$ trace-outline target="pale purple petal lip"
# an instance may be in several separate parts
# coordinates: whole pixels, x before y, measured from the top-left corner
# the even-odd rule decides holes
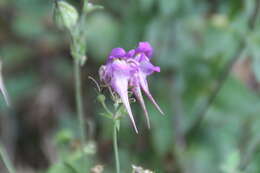
[[[114,79],[112,82],[112,86],[114,89],[118,94],[120,96],[123,103],[126,109],[130,119],[131,120],[136,133],[138,134],[138,130],[135,123],[135,120],[134,120],[130,105],[128,97],[128,91],[127,93],[128,87],[128,79],[123,76],[119,77]]]
[[[149,89],[146,79],[145,74],[144,76],[141,72],[139,75],[140,83],[140,85],[142,89],[151,102],[153,103],[159,112],[163,115],[164,115],[164,113],[160,107],[154,99],[151,94],[149,90]]]
[[[148,128],[150,129],[150,122],[149,117],[144,101],[140,87],[134,87],[132,90],[135,96],[140,103],[143,111],[144,111],[145,116]]]
[[[156,66],[155,66],[148,61],[143,61],[145,62],[140,63],[140,68],[143,73],[145,73],[145,75],[150,75],[154,72],[160,72],[160,67]]]

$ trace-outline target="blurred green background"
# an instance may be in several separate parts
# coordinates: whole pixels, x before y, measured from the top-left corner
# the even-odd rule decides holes
[[[96,98],[95,85],[88,79],[88,75],[98,80],[98,67],[105,63],[106,57],[113,47],[134,48],[139,41],[149,41],[154,48],[155,54],[152,62],[161,67],[161,71],[148,78],[151,91],[167,116],[161,116],[146,98],[147,107],[151,120],[151,129],[147,129],[142,111],[137,103],[133,103],[132,107],[140,134],[136,135],[127,117],[122,120],[119,135],[119,148],[122,173],[131,172],[131,165],[135,164],[159,173],[260,173],[260,97],[259,93],[260,69],[260,24],[258,14],[259,0],[92,0],[94,4],[104,5],[104,10],[94,12],[89,15],[86,29],[88,33],[87,62],[83,69],[84,108],[87,125],[88,140],[92,142],[88,146],[88,167],[93,167],[98,164],[104,165],[104,173],[114,173],[114,157],[112,145],[112,123],[100,115],[103,111]],[[3,64],[3,75],[11,100],[12,108],[7,108],[2,97],[0,99],[0,138],[18,172],[29,173],[41,172],[56,173],[73,173],[77,167],[79,154],[75,151],[79,145],[78,124],[75,113],[73,73],[68,37],[54,25],[52,20],[53,8],[53,1],[41,0],[0,0],[0,54]],[[80,7],[80,0],[70,0],[73,5]],[[0,161],[0,173],[6,173],[4,165]],[[234,66],[226,66],[230,61]],[[222,88],[216,92],[218,84]],[[230,70],[230,74],[224,72]]]

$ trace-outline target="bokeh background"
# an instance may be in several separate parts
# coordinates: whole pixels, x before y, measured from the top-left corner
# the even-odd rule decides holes
[[[146,98],[146,101],[151,120],[151,129],[147,129],[142,111],[136,102],[132,106],[140,134],[136,135],[127,117],[122,120],[119,135],[119,147],[122,172],[131,172],[131,165],[135,164],[159,173],[238,173],[245,172],[260,173],[260,97],[259,93],[260,67],[260,26],[258,12],[259,0],[92,0],[93,3],[103,5],[105,9],[89,14],[86,29],[88,33],[87,62],[83,69],[83,81],[84,107],[89,145],[88,166],[93,167],[98,164],[104,165],[104,173],[114,173],[114,158],[112,142],[112,122],[99,114],[104,112],[97,100],[97,94],[95,86],[88,76],[98,79],[98,67],[105,63],[106,57],[113,47],[134,48],[139,41],[148,41],[153,45],[155,53],[153,63],[161,67],[161,71],[148,78],[151,91],[166,115],[162,116]],[[68,164],[76,169],[78,162],[79,131],[75,111],[73,72],[68,37],[54,25],[52,20],[53,8],[53,1],[41,0],[0,0],[0,54],[3,65],[3,75],[11,100],[11,108],[7,107],[2,97],[0,99],[0,140],[18,172],[31,173],[45,172],[50,173],[73,173],[74,169],[69,169]],[[7,172],[2,162],[0,162],[0,173]],[[70,0],[73,5],[80,7],[79,0]]]

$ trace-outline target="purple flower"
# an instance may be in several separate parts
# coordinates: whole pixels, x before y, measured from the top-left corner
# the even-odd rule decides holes
[[[126,109],[134,127],[136,133],[138,133],[133,116],[130,105],[128,95],[128,90],[131,89],[137,99],[140,103],[145,115],[147,122],[149,128],[150,126],[149,117],[144,101],[141,90],[145,93],[145,94],[152,102],[159,111],[159,112],[163,114],[163,112],[152,96],[149,90],[148,84],[146,78],[150,75],[155,72],[160,72],[160,67],[154,66],[150,61],[153,51],[152,46],[147,42],[140,42],[137,48],[131,50],[127,52],[122,48],[114,48],[109,55],[106,65],[101,66],[99,71],[100,79],[115,91],[120,97]]]
[[[136,51],[137,55],[139,53],[144,53],[146,57],[147,56],[149,58],[151,58],[153,54],[153,49],[151,45],[149,44],[151,43],[145,42],[139,42],[137,49],[136,47]]]

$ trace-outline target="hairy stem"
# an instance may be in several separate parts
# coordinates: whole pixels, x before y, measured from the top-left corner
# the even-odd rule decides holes
[[[120,173],[120,164],[118,150],[117,135],[117,127],[116,120],[114,121],[113,136],[113,144],[115,156],[116,169],[116,173]]]
[[[12,164],[11,163],[10,159],[9,159],[5,150],[2,144],[0,144],[0,156],[9,173],[15,173],[15,170]]]
[[[77,113],[79,123],[80,133],[81,146],[82,152],[84,152],[84,148],[86,141],[86,129],[84,119],[83,107],[82,103],[82,95],[81,78],[81,72],[79,58],[75,58],[74,56],[74,71],[75,89],[75,97],[76,101]]]

